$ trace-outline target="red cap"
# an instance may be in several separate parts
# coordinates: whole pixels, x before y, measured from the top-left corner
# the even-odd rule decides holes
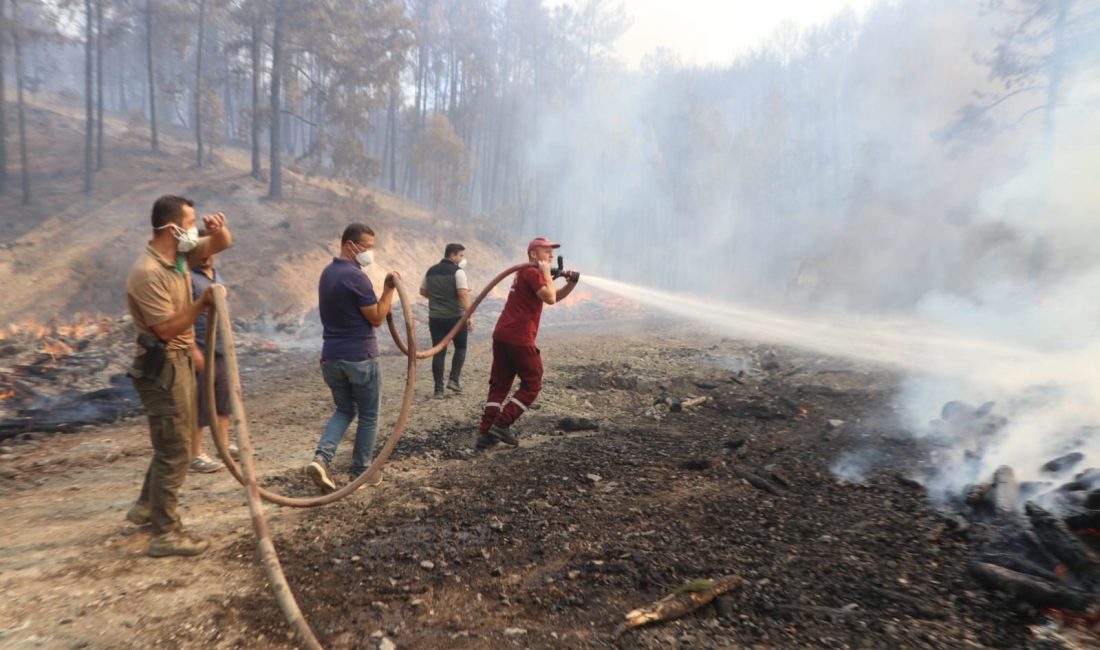
[[[533,239],[530,242],[527,249],[529,251],[537,247],[549,247],[553,249],[559,248],[561,245],[552,241],[545,237],[540,236]]]

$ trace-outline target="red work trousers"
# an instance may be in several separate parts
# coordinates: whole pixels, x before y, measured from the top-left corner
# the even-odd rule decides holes
[[[490,387],[479,431],[484,435],[492,424],[507,428],[525,412],[538,396],[542,386],[543,367],[539,349],[534,346],[511,345],[493,339],[493,358],[490,375]],[[513,396],[505,402],[517,374],[520,379],[520,386]]]

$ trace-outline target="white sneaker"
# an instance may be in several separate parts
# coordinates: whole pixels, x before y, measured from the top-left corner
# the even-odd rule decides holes
[[[190,464],[190,471],[200,473],[211,473],[219,471],[224,468],[224,463],[213,459],[204,453],[194,458]]]

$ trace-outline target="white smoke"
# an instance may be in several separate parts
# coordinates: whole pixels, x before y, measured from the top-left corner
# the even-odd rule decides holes
[[[1022,480],[1037,476],[1039,465],[1071,449],[1085,453],[1083,467],[1100,464],[1100,414],[1100,185],[1100,122],[1094,118],[1100,101],[1100,40],[1085,42],[1080,66],[1064,71],[1050,138],[1041,110],[1012,128],[985,133],[968,149],[938,138],[976,91],[1003,92],[974,53],[993,51],[996,16],[980,11],[979,4],[933,0],[879,5],[859,24],[838,20],[802,43],[822,46],[815,55],[753,59],[728,70],[662,69],[643,74],[595,76],[574,102],[547,117],[530,158],[551,182],[535,227],[564,238],[572,266],[607,277],[590,279],[595,285],[721,328],[728,333],[903,367],[910,377],[899,396],[906,428],[946,446],[931,486],[943,494],[988,477],[1000,464],[1013,465]],[[980,424],[941,421],[943,406],[954,400],[978,406],[996,402]],[[1005,102],[1007,116],[1024,114],[1028,103]]]

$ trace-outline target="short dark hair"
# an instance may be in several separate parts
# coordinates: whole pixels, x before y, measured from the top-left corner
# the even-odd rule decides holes
[[[465,250],[465,246],[459,243],[448,243],[445,248],[444,257],[449,257],[455,254]]]
[[[193,200],[180,196],[167,194],[160,197],[154,202],[151,214],[151,224],[154,229],[159,229],[171,223],[178,223],[182,220],[184,207],[194,207],[194,201]]]
[[[374,231],[367,225],[359,223],[352,223],[344,229],[341,239],[341,245],[342,245],[350,241],[357,243],[362,236],[362,235],[367,234],[373,236],[375,235]]]

